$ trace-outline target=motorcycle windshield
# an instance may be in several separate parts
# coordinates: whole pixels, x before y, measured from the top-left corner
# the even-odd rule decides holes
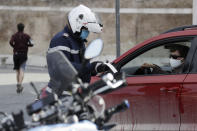
[[[64,54],[60,51],[55,51],[47,54],[47,58],[48,70],[51,81],[55,81],[58,85],[63,85],[64,88],[66,88],[71,85],[71,83],[75,81],[77,75],[77,71],[76,70],[69,61]]]

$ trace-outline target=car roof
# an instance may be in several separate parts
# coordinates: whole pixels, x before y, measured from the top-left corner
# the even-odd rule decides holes
[[[145,45],[151,43],[155,41],[160,40],[167,38],[179,36],[187,36],[196,35],[197,37],[197,25],[193,25],[189,26],[185,26],[179,27],[174,28],[162,33],[159,35],[146,40],[145,41],[141,43],[136,45],[129,50],[113,61],[113,63],[117,63],[118,62],[132,52]]]
[[[192,25],[188,26],[183,26],[174,28],[164,32],[165,33],[161,33],[163,34],[167,33],[180,31],[189,30],[197,30],[197,25]]]

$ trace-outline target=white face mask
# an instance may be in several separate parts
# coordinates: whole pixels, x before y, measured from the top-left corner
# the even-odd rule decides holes
[[[170,64],[173,69],[178,67],[182,64],[181,60],[177,60],[172,58],[170,58]]]

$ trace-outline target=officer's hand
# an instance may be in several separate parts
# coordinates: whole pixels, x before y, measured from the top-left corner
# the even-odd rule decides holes
[[[105,72],[105,71],[109,70],[109,67],[107,65],[100,61],[96,61],[90,64],[92,64],[93,65],[96,72],[97,73]]]
[[[98,65],[96,69],[97,72],[99,73],[104,72],[108,70],[109,70],[109,68],[106,64],[102,63]]]

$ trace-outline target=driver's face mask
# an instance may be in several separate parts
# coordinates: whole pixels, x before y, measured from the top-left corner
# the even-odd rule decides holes
[[[173,69],[179,67],[182,63],[182,61],[180,60],[175,59],[171,58],[170,59],[170,64],[172,68]]]
[[[87,39],[88,35],[89,35],[89,31],[84,29],[82,29],[80,36],[81,39],[83,40]]]

